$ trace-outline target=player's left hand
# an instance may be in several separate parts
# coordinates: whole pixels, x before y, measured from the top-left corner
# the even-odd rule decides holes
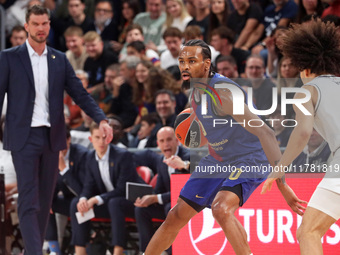
[[[265,182],[262,188],[261,193],[261,194],[265,194],[266,192],[271,190],[273,183],[277,178],[268,178]]]
[[[112,129],[106,120],[102,120],[100,123],[99,128],[104,134],[105,138],[106,137],[105,141],[108,145],[110,143],[113,138],[113,131]]]
[[[281,194],[282,194],[286,201],[293,211],[301,216],[303,215],[305,210],[306,210],[306,207],[301,204],[303,204],[307,205],[307,202],[298,198],[294,192],[289,186],[290,185],[284,184],[280,189]]]

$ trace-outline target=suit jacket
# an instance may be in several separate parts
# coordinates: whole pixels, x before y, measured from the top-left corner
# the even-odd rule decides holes
[[[111,198],[116,197],[125,197],[126,191],[126,182],[131,182],[144,183],[142,179],[138,175],[136,170],[136,166],[131,153],[124,149],[118,147],[114,145],[110,144],[109,163],[110,180],[113,185],[114,189],[108,192],[107,191],[101,177],[99,168],[98,163],[95,157],[95,151],[93,151],[88,155],[87,162],[86,178],[82,193],[80,197],[90,198],[99,194],[105,203],[108,202]]]
[[[163,162],[164,156],[152,151],[148,150],[137,152],[135,154],[135,159],[138,166],[146,166],[150,168],[153,172],[158,174],[156,186],[154,190],[155,194],[162,194],[162,198],[163,204],[170,203],[170,178],[168,170],[168,166]],[[178,148],[178,155],[183,161],[190,160],[190,151],[180,146]],[[174,173],[184,173],[176,169]]]
[[[0,112],[1,112],[5,93],[7,93],[8,103],[6,117],[6,123],[4,133],[4,149],[14,151],[19,151],[24,145],[29,135],[33,112],[35,97],[35,90],[33,73],[31,63],[26,44],[25,42],[23,45],[9,49],[0,52]],[[50,131],[50,142],[52,151],[59,151],[66,148],[64,112],[63,99],[65,90],[82,109],[98,123],[106,117],[95,102],[83,87],[81,81],[76,77],[72,67],[66,57],[65,54],[47,46],[48,78],[49,107],[50,121],[51,126]]]
[[[64,175],[59,175],[57,184],[56,188],[56,192],[62,190],[65,197],[70,197],[79,196],[82,190],[83,185],[85,180],[86,172],[86,161],[88,150],[84,146],[77,144],[71,144],[69,150],[69,161],[68,165],[69,169]]]

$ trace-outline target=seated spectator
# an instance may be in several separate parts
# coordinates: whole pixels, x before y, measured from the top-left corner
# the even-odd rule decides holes
[[[219,27],[219,26],[226,25],[228,20],[229,16],[230,13],[228,0],[213,0],[211,1],[210,10],[209,20],[208,37],[209,41],[211,38],[211,32],[215,29]]]
[[[88,55],[84,46],[83,33],[83,32],[80,27],[73,26],[71,26],[65,30],[64,35],[66,43],[66,46],[68,50],[66,52],[66,56],[70,62],[70,63],[74,70],[83,70],[85,62],[88,57]]]
[[[301,80],[300,78],[300,74],[299,70],[292,62],[290,58],[284,57],[280,60],[278,68],[279,71],[277,81],[277,85],[279,93],[280,93],[282,88],[285,87],[300,87],[303,85]]]
[[[140,13],[134,18],[133,23],[138,24],[142,27],[144,36],[144,42],[148,48],[155,50],[154,46],[158,46],[160,44],[161,36],[161,30],[163,25],[165,21],[165,14],[162,10],[163,8],[163,4],[162,0],[146,0],[146,6],[148,11]]]
[[[158,129],[156,129],[156,125],[159,121],[159,119],[156,113],[151,113],[147,115],[146,115],[141,118],[139,132],[138,130],[137,136],[132,143],[130,147],[135,147],[139,149],[154,147],[157,147],[156,136]]]
[[[133,125],[138,113],[134,99],[134,91],[137,86],[136,75],[136,67],[141,60],[137,57],[133,56],[129,56],[125,58],[125,60],[120,62],[120,77],[117,77],[113,82],[113,98],[111,108],[111,113],[121,118],[123,122],[123,128],[125,129],[130,127]],[[120,78],[124,78],[121,81]]]
[[[184,42],[195,39],[203,40],[203,35],[199,26],[195,25],[191,25],[193,26],[187,26],[183,34],[184,40]],[[209,47],[211,51],[211,60],[214,64],[217,57],[220,54],[213,46],[209,45]]]
[[[167,49],[167,47],[164,41],[164,33],[168,28],[173,27],[177,28],[178,29],[183,33],[187,25],[192,19],[193,18],[189,15],[183,2],[183,0],[167,0],[166,3],[166,19],[164,24],[163,24],[161,33],[163,36],[160,43],[157,48],[157,52],[163,53],[163,51]]]
[[[146,56],[146,52],[147,50],[144,43],[141,41],[131,41],[127,46],[127,56],[136,56],[143,60],[151,61],[155,67],[160,65],[160,62],[158,58],[154,58],[150,59]]]
[[[173,128],[168,127],[164,127],[157,132],[157,144],[161,151],[161,155],[151,151],[147,150],[135,153],[135,157],[138,165],[147,166],[153,170],[153,172],[158,174],[156,186],[154,192],[156,194],[146,195],[137,199],[135,202],[135,214],[139,233],[140,247],[140,251],[144,252],[154,232],[154,229],[152,223],[152,218],[165,219],[165,218],[171,207],[170,198],[170,175],[174,173],[189,173],[189,169],[190,151],[178,145]]]
[[[268,53],[267,64],[266,72],[268,76],[273,78],[277,78],[278,74],[278,64],[281,58],[282,58],[282,54],[280,52],[279,48],[278,48],[285,34],[288,29],[287,27],[278,26],[273,32],[273,35],[269,38],[267,39],[266,44],[266,48]]]
[[[26,41],[27,37],[27,33],[24,27],[19,25],[18,25],[14,27],[13,28],[11,32],[10,40],[11,44],[11,47],[13,47],[21,45]]]
[[[297,14],[297,7],[296,3],[292,0],[274,0],[272,4],[267,7],[264,12],[264,18],[262,22],[253,32],[250,37],[248,41],[252,45],[256,43],[262,39],[262,43],[255,46],[252,50],[252,54],[259,54],[263,49],[264,51],[261,54],[266,62],[267,58],[267,50],[264,50],[265,49],[267,41],[270,37],[275,28],[279,26],[288,27],[289,23],[294,20]]]
[[[158,129],[160,129],[160,127],[167,126],[174,127],[174,123],[176,119],[177,116],[175,112],[176,106],[176,99],[174,95],[170,90],[163,89],[156,92],[155,99],[156,111],[161,120],[161,122]]]
[[[235,59],[231,56],[221,56],[217,58],[216,63],[217,72],[233,80],[239,78],[239,74],[237,69],[237,65]]]
[[[111,222],[113,254],[118,255],[122,255],[126,242],[125,217],[134,217],[134,207],[133,203],[125,199],[126,182],[143,182],[138,175],[136,171],[136,167],[131,153],[112,144],[108,145],[105,143],[105,139],[97,124],[93,123],[91,126],[91,135],[90,139],[95,150],[88,155],[86,165],[86,176],[84,186],[79,198],[75,198],[72,202],[71,207],[72,242],[75,246],[75,251],[77,255],[81,255],[86,254],[86,246],[90,239],[91,221],[78,224],[75,214],[77,212],[84,213],[93,208],[96,217],[110,218]]]
[[[227,24],[228,27],[234,31],[236,40],[234,46],[236,48],[240,48],[247,51],[253,46],[253,42],[249,41],[251,33],[259,26],[263,19],[263,12],[260,6],[256,3],[251,2],[248,0],[232,0],[232,3],[235,9],[230,15]]]
[[[103,42],[109,46],[110,41],[117,41],[119,33],[118,32],[118,26],[114,19],[114,15],[113,2],[108,0],[100,0],[96,2],[94,17],[94,21],[91,26],[91,30],[96,31],[100,36]]]
[[[272,89],[276,85],[269,79],[264,76],[265,71],[265,67],[263,58],[259,55],[252,55],[247,59],[245,73],[251,84],[252,89],[253,93],[253,101],[256,106],[258,110],[266,110],[271,108],[273,100],[272,97],[273,96]]]
[[[302,23],[304,19],[307,15],[311,15],[316,14],[317,17],[321,17],[323,13],[324,9],[324,6],[322,1],[320,0],[307,0],[309,1],[303,0],[299,0],[298,3],[298,11],[296,19],[296,23]]]
[[[117,56],[110,50],[104,49],[104,44],[100,36],[97,32],[91,31],[84,34],[84,39],[86,51],[89,56],[86,60],[84,65],[84,69],[89,75],[89,88],[90,88],[104,81],[105,71],[108,66],[112,64],[117,63]]]
[[[45,239],[48,241],[50,251],[58,254],[62,254],[60,250],[61,246],[58,241],[58,229],[56,219],[56,213],[69,217],[70,215],[70,207],[72,199],[80,195],[86,175],[85,171],[86,157],[88,150],[84,147],[78,144],[71,144],[71,138],[70,131],[67,129],[66,138],[67,148],[59,153],[59,174],[55,190],[55,193],[52,204],[52,211],[50,215]]]
[[[191,26],[196,25],[200,27],[201,32],[203,36],[203,41],[208,41],[208,32],[209,24],[210,4],[210,0],[194,0],[195,10],[195,15],[194,15],[192,20],[188,23],[188,26]]]
[[[65,123],[73,129],[74,128],[78,127],[82,124],[83,120],[81,114],[81,108],[73,102],[72,98],[67,94],[66,94],[64,98],[64,106],[67,107],[68,113],[65,117]],[[80,79],[84,88],[87,89],[89,81],[88,80],[88,75],[85,71],[81,70],[76,70],[75,72],[76,76]]]
[[[84,0],[67,0],[67,6],[68,14],[66,18],[57,17],[56,13],[52,11],[51,20],[51,28],[52,28],[55,47],[63,51],[65,50],[65,41],[63,36],[67,28],[72,27],[70,26],[75,26],[80,28],[83,34],[87,33],[88,31],[93,30],[91,26],[94,21],[85,14],[85,8],[86,8]],[[73,70],[84,69],[82,68],[77,68]]]
[[[238,69],[239,74],[242,75],[244,72],[245,64],[247,59],[250,54],[248,51],[243,51],[245,50],[235,48],[234,45],[234,39],[233,32],[228,28],[224,26],[222,26],[212,31],[211,40],[210,44],[218,51],[220,52],[220,55],[225,56],[233,56],[236,61]]]
[[[176,65],[178,65],[178,61],[179,53],[181,49],[182,45],[182,38],[183,36],[181,31],[177,28],[173,27],[168,27],[165,31],[163,35],[163,38],[166,45],[167,49],[161,54],[160,61],[161,68],[166,69],[171,66]]]
[[[307,172],[324,173],[327,168],[323,165],[327,165],[330,161],[331,153],[329,146],[327,143],[314,128],[311,136],[307,144],[302,153],[293,161],[292,165],[296,167],[296,172],[302,172],[300,171]]]
[[[128,27],[126,31],[127,31],[126,41],[120,53],[119,58],[121,60],[122,60],[126,57],[127,53],[127,45],[132,42],[135,41],[140,41],[144,42],[145,41],[144,38],[143,31],[142,27],[138,24],[133,24],[129,26]],[[145,53],[146,57],[152,61],[158,62],[159,60],[159,56],[157,52],[147,47]]]
[[[109,123],[109,124],[113,130],[113,138],[111,142],[113,144],[120,148],[127,148],[128,142],[128,140],[126,134],[123,129],[123,122],[120,117],[113,115],[109,114],[111,115],[107,115]]]
[[[133,20],[135,17],[140,11],[140,4],[138,0],[124,0],[122,1],[121,20],[118,29],[119,30],[119,34],[118,41],[111,41],[111,47],[112,45],[114,51],[119,52],[122,48],[125,42],[126,42],[127,30],[128,27],[133,24]]]

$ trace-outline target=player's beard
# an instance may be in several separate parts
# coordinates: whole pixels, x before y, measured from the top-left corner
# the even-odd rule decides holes
[[[190,89],[190,80],[183,80],[182,85],[182,89],[186,90],[189,89]]]
[[[30,36],[32,39],[34,41],[38,43],[42,43],[46,42],[48,35],[44,36],[45,37],[39,36],[30,35]]]

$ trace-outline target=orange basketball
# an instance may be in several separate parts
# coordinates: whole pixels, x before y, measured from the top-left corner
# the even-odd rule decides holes
[[[198,119],[194,112],[191,108],[188,108],[179,113],[175,121],[174,127],[176,136],[179,141],[186,147],[191,148],[196,148],[204,146],[207,142],[207,140],[203,134],[201,124]]]

